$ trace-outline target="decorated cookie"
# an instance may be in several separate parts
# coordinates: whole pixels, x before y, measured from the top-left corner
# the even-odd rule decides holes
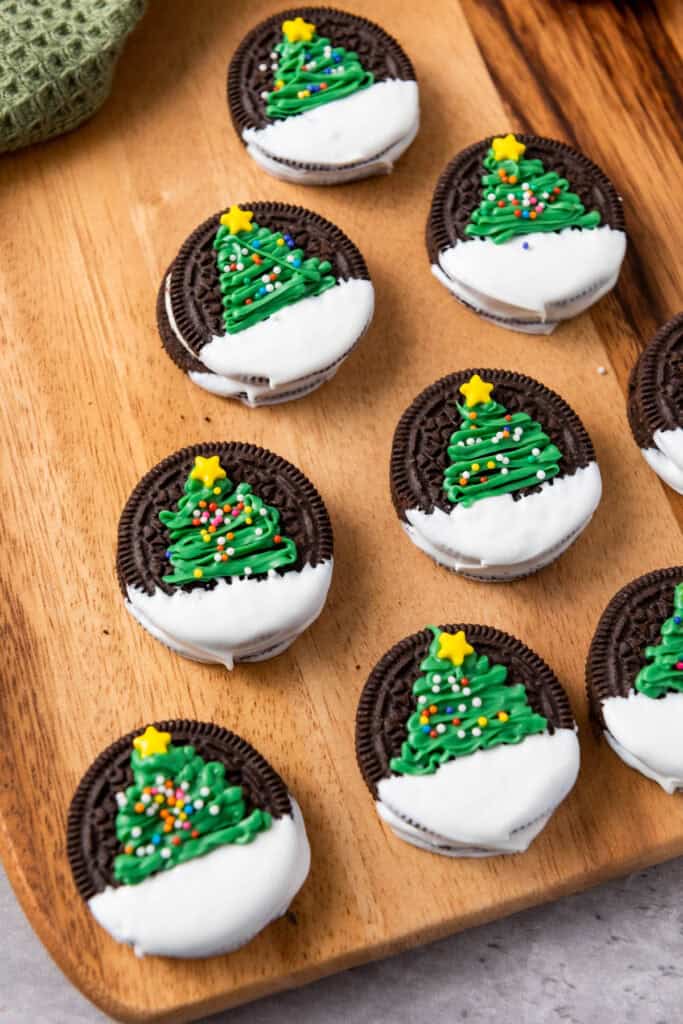
[[[459,300],[495,324],[527,333],[549,334],[560,321],[573,317],[593,304],[614,286],[624,257],[626,240],[621,199],[604,173],[586,157],[562,143],[530,135],[507,135],[477,142],[456,156],[443,172],[436,187],[427,228],[427,247],[434,274]]]
[[[272,921],[283,915],[309,873],[310,852],[301,811],[278,774],[244,739],[216,725],[191,721],[166,721],[137,730],[116,741],[97,758],[82,779],[72,801],[68,818],[68,854],[76,886],[100,925],[119,942],[131,944],[138,955],[197,958],[229,952],[245,944]]]
[[[658,570],[639,577],[620,590],[608,604],[600,620],[589,651],[586,673],[588,696],[592,714],[609,744],[624,762],[660,784],[669,794],[683,787],[683,566]]]
[[[259,661],[280,654],[319,616],[325,601],[332,574],[332,530],[324,503],[310,481],[290,463],[263,448],[241,443],[206,443],[184,448],[160,462],[140,481],[125,506],[119,523],[117,572],[126,607],[142,626],[168,647],[195,661],[223,663],[230,670],[235,661]]]
[[[189,236],[166,273],[158,295],[157,318],[161,338],[168,354],[193,382],[216,395],[237,398],[249,406],[275,404],[307,394],[332,377],[368,327],[374,311],[374,293],[363,257],[346,235],[328,221],[302,208],[278,203],[233,204],[228,211],[209,218]]]
[[[683,312],[679,314],[662,327],[641,354],[632,371],[629,383],[628,418],[634,438],[651,468],[671,487],[679,493],[683,493]]]
[[[453,856],[478,856],[525,851],[573,786],[579,768],[579,747],[572,712],[564,690],[549,667],[520,641],[491,627],[478,625],[431,626],[397,643],[375,666],[361,695],[357,713],[356,746],[359,765],[380,816],[400,838],[430,851]]]
[[[282,12],[260,23],[246,36],[231,60],[228,76],[228,100],[234,126],[252,158],[271,175],[300,184],[331,184],[391,171],[394,163],[415,138],[419,124],[418,89],[412,65],[397,41],[369,20],[327,7],[308,7]]]
[[[590,439],[576,413],[555,393],[531,378],[510,371],[481,369],[461,371],[442,378],[420,394],[402,416],[394,436],[391,461],[392,497],[402,525],[412,542],[438,562],[455,571],[484,580],[505,580],[527,575],[550,563],[569,547],[588,524],[601,498],[601,477]]]

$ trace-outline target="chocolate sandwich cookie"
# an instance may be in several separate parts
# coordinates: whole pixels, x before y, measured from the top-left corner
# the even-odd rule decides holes
[[[127,609],[152,635],[177,652],[196,661],[221,663],[231,670],[235,661],[259,661],[283,652],[321,613],[331,581],[333,562],[332,530],[325,505],[310,481],[296,467],[268,450],[241,442],[196,444],[170,455],[146,474],[133,491],[123,511],[118,530],[117,574]]]
[[[505,580],[527,575],[550,563],[569,547],[588,524],[601,498],[601,477],[590,438],[578,417],[561,397],[534,379],[507,370],[469,369],[443,377],[420,394],[402,416],[393,439],[390,476],[393,501],[401,523],[412,542],[438,562],[455,571],[483,580]]]
[[[650,572],[632,581],[614,596],[602,614],[590,647],[586,669],[587,691],[591,712],[608,743],[624,762],[660,784],[668,794],[683,788],[683,565]]]
[[[369,326],[374,311],[374,292],[363,256],[343,232],[324,218],[303,208],[279,203],[238,204],[208,219],[189,236],[165,274],[157,297],[157,325],[166,351],[194,383],[217,395],[236,398],[250,406],[280,403],[307,394],[332,377]]]
[[[615,285],[627,244],[621,198],[606,175],[588,158],[561,142],[526,134],[487,138],[460,152],[443,171],[435,190],[427,227],[427,247],[433,273],[461,302],[495,324],[527,333],[548,334],[561,322],[587,309]]]
[[[648,464],[669,486],[679,493],[683,493],[683,313],[679,313],[661,328],[641,354],[630,375],[627,412],[633,436]]]
[[[332,184],[392,171],[394,163],[415,138],[419,125],[418,89],[412,64],[397,41],[370,20],[328,7],[304,7],[273,15],[252,29],[235,52],[228,71],[228,102],[233,123],[249,154],[268,174],[300,184]]]
[[[210,723],[173,719],[135,730],[112,744],[94,761],[77,788],[68,814],[67,849],[76,887],[97,920],[117,941],[132,945],[137,955],[195,958],[227,953],[245,944],[273,920],[283,915],[309,873],[310,851],[301,811],[279,775],[251,745],[234,733]]]
[[[572,712],[565,692],[551,669],[530,649],[510,635],[487,626],[458,624],[427,628],[400,641],[385,654],[372,671],[360,697],[356,722],[356,749],[359,766],[380,815],[398,837],[430,851],[451,856],[482,856],[525,851],[575,784],[579,763],[579,746]]]

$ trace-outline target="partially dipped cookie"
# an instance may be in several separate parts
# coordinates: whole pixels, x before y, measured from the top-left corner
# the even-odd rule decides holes
[[[601,498],[601,477],[590,438],[578,417],[560,396],[531,378],[510,371],[483,369],[459,371],[442,378],[422,392],[404,413],[395,431],[391,459],[391,483],[393,502],[405,532],[421,550],[449,569],[483,580],[505,580],[527,575],[545,566],[564,552],[587,526]]]
[[[525,851],[575,784],[579,763],[579,747],[574,720],[566,694],[549,666],[516,638],[490,627],[478,625],[431,626],[397,643],[375,666],[360,697],[356,723],[356,748],[359,767],[374,799],[378,814],[400,838],[429,851],[452,856],[482,856]]]
[[[683,788],[683,565],[645,574],[623,587],[612,599],[602,615],[591,644],[586,667],[587,690],[592,715],[599,725],[606,740],[623,761],[660,785],[668,794]]]
[[[79,784],[69,810],[67,833],[68,855],[76,886],[99,924],[118,941],[132,945],[137,955],[191,958],[208,957],[238,949],[285,912],[309,873],[310,851],[301,811],[280,776],[247,742],[234,733],[210,723],[173,719],[138,729],[112,744],[96,759]]]
[[[157,299],[157,323],[166,352],[194,383],[219,396],[235,398],[250,406],[273,404],[301,397],[332,377],[369,326],[374,311],[374,292],[362,254],[338,227],[306,209],[279,203],[238,204],[204,222],[186,240],[164,276]]]
[[[324,605],[332,576],[332,531],[325,505],[310,481],[292,464],[265,449],[242,443],[203,443],[177,451],[148,472],[130,496],[119,522],[117,572],[127,609],[146,630],[171,649],[195,661],[223,663],[230,670],[236,661],[258,661],[280,654],[318,617]]]
[[[396,40],[370,20],[328,7],[305,7],[274,14],[251,30],[237,49],[231,61],[228,76],[228,99],[232,121],[250,156],[269,174],[300,184],[334,184],[389,171],[414,138],[419,126],[418,89],[412,64]]]
[[[585,156],[565,144],[534,135],[509,135],[482,140],[458,154],[442,173],[435,190],[427,227],[427,246],[433,273],[459,300],[495,324],[527,333],[549,333],[561,322],[587,309],[614,286],[624,257],[626,242],[621,198],[605,174]]]
[[[648,464],[671,488],[683,494],[683,313],[679,313],[660,329],[641,354],[630,375],[627,411],[632,434]]]

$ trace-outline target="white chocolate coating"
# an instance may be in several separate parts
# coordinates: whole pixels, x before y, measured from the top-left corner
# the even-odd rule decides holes
[[[518,744],[498,746],[446,762],[430,775],[394,775],[379,781],[378,788],[378,811],[400,837],[450,856],[477,856],[524,851],[575,784],[580,758],[578,739],[574,729],[557,729],[552,735],[547,732],[529,736]]]
[[[137,955],[190,958],[208,957],[233,951],[248,942],[270,922],[283,915],[307,877],[310,864],[310,851],[303,818],[296,802],[291,798],[292,814],[273,820],[271,827],[246,845],[226,844],[205,855],[151,876],[136,885],[109,886],[88,901],[90,909],[100,925],[118,941],[132,945]]]
[[[514,238],[498,245],[490,239],[474,239],[461,241],[439,253],[438,264],[432,266],[433,273],[460,299],[482,314],[507,321],[499,325],[530,333],[548,333],[561,321],[575,316],[593,304],[614,286],[625,254],[626,237],[624,232],[605,226],[592,229],[567,228],[559,232],[541,233]]]
[[[683,693],[672,692],[655,699],[633,690],[627,697],[609,697],[601,705],[606,727],[605,738],[623,761],[660,785],[667,793],[672,793],[677,789],[683,789]]]
[[[329,559],[315,566],[305,565],[301,571],[291,571],[263,579],[236,578],[230,583],[221,579],[212,590],[176,590],[169,595],[157,587],[151,596],[137,587],[127,586],[126,607],[142,626],[168,647],[193,660],[211,663],[221,663],[230,671],[236,661],[254,661],[273,656],[284,650],[318,617],[324,605],[332,578],[333,560]]]
[[[455,505],[449,513],[437,508],[428,513],[416,508],[406,510],[406,531],[415,544],[439,562],[456,571],[485,578],[512,578],[528,574],[549,563],[570,545],[588,524],[599,503],[602,491],[601,477],[597,463],[591,462],[570,476],[558,477],[542,485],[541,490],[515,501],[510,493],[479,500],[469,507]]]
[[[683,494],[683,428],[679,427],[671,430],[656,430],[653,437],[654,447],[640,450],[652,469],[674,490]]]
[[[274,404],[307,393],[332,376],[369,326],[374,310],[374,291],[371,281],[363,279],[343,280],[320,295],[306,298],[283,308],[269,317],[238,333],[215,336],[195,354],[184,339],[173,314],[170,298],[171,273],[165,282],[165,309],[171,331],[180,343],[206,366],[209,373],[189,372],[190,379],[205,389],[225,397],[244,396],[248,405]]]
[[[419,126],[419,98],[417,82],[391,79],[379,82],[351,95],[291,117],[273,122],[261,128],[246,128],[242,134],[248,151],[265,169],[278,176],[303,183],[321,183],[351,179],[391,169],[393,162],[415,137]],[[287,167],[287,161],[320,166],[325,179],[320,179],[321,171]]]

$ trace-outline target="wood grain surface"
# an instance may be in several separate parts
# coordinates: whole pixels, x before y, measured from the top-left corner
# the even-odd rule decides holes
[[[1,167],[0,332],[2,343],[3,520],[0,571],[3,607],[0,828],[4,862],[23,907],[53,957],[84,993],[114,1017],[134,1021],[182,1021],[446,934],[683,852],[683,824],[671,798],[622,764],[589,730],[583,691],[583,662],[599,613],[618,586],[639,573],[681,560],[681,501],[665,489],[644,463],[628,432],[623,392],[629,367],[655,326],[683,306],[680,102],[681,9],[675,0],[653,5],[502,0],[437,0],[426,8],[409,0],[339,3],[379,21],[406,46],[421,80],[422,132],[391,177],[331,189],[294,187],[268,178],[247,158],[229,123],[224,96],[226,61],[247,28],[281,6],[269,0],[154,4],[127,46],[106,108],[77,133],[5,159]],[[74,889],[65,855],[64,826],[68,802],[83,771],[108,742],[146,721],[175,716],[214,720],[248,737],[286,779],[303,807],[313,847],[312,873],[289,914],[236,954],[199,963],[138,959],[99,929]],[[517,634],[554,667],[570,694],[580,729],[583,759],[578,786],[527,855],[481,861],[443,860],[401,844],[381,826],[355,764],[353,744],[355,702],[371,666],[394,641],[433,621],[481,621]],[[139,476],[166,454],[188,443],[220,438],[265,444],[301,467],[323,493],[336,530],[336,569],[330,599],[321,619],[283,657],[233,671],[186,662],[151,640],[124,611],[113,568],[118,513]],[[404,538],[392,509],[387,481],[391,432],[405,405],[436,376],[470,365],[500,366],[527,372],[565,395],[593,436],[604,478],[605,497],[589,529],[556,565],[529,579],[496,587],[461,579],[436,567]],[[226,203],[259,199],[301,203],[338,223],[363,250],[377,289],[377,312],[372,329],[332,383],[297,403],[254,411],[205,394],[179,373],[161,349],[154,323],[154,299],[162,272],[191,228]],[[422,236],[434,182],[450,156],[470,142],[507,128],[534,130],[576,143],[606,169],[624,195],[631,242],[624,273],[613,295],[548,338],[516,335],[488,325],[454,302],[430,274]]]

